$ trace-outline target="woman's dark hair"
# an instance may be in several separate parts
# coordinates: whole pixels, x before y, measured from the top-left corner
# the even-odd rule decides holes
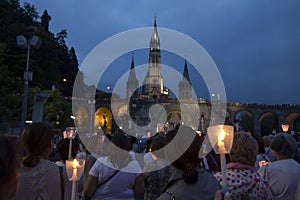
[[[198,173],[196,167],[199,163],[199,151],[201,147],[202,143],[200,138],[198,134],[194,130],[187,126],[183,125],[175,128],[177,129],[170,131],[166,134],[166,143],[169,144],[165,147],[166,149],[166,158],[170,161],[174,160],[172,163],[173,166],[183,172],[183,178],[185,182],[189,184],[193,184],[197,182],[198,178]],[[178,158],[174,157],[174,153],[178,155],[180,153],[181,156]]]
[[[43,122],[37,122],[31,124],[25,128],[22,134],[22,139],[24,148],[27,154],[23,161],[23,165],[27,167],[35,167],[38,163],[41,157],[46,154],[49,149],[51,145],[52,139],[53,141],[54,132],[53,128],[48,124]]]
[[[0,136],[0,178],[1,182],[7,179],[13,175],[15,175],[15,169],[20,166],[21,150],[21,146],[18,137],[10,135],[6,135],[4,136]]]
[[[57,147],[60,159],[61,160],[66,161],[64,160],[68,160],[69,148],[70,143],[69,139],[65,138],[66,139],[63,139],[59,142]],[[79,148],[79,144],[78,140],[72,140],[72,147],[71,154],[72,158],[75,158],[77,154]]]
[[[257,136],[258,135],[252,134],[251,135],[256,141],[258,145],[258,154],[265,154],[266,153],[264,147],[263,141],[262,138]]]
[[[125,134],[124,132],[120,131],[114,135],[112,138],[108,148],[108,157],[114,167],[120,169],[126,166],[132,159],[131,155],[129,154],[129,150],[131,150],[131,147],[130,142],[128,138]]]
[[[164,150],[162,148],[165,146],[166,142],[165,137],[158,135],[156,136],[154,136],[151,141],[150,148],[150,149],[152,153],[153,154],[157,157],[163,159],[165,157],[164,152]]]
[[[279,154],[281,157],[286,158],[293,158],[293,157],[297,152],[297,147],[296,142],[292,136],[288,134],[284,133],[277,133],[273,138],[271,143],[270,148]]]
[[[0,188],[0,193],[1,197],[6,197],[5,193],[7,193],[7,187],[10,187],[11,185],[12,180],[14,180],[18,171],[19,169],[20,171],[21,161],[21,147],[19,138],[15,136],[10,135],[6,135],[4,136],[0,136],[0,183],[1,181]]]

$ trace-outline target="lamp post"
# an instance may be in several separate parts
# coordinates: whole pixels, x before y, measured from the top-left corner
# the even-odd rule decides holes
[[[89,98],[88,103],[90,106],[90,127],[89,125],[90,131],[90,135],[93,135],[94,133],[94,125],[95,109],[95,101],[96,103],[95,99],[90,99]]]
[[[32,72],[29,71],[30,48],[32,46],[36,48],[39,48],[41,44],[41,41],[38,36],[32,35],[36,32],[37,28],[33,26],[27,28],[27,30],[31,32],[31,37],[28,41],[23,35],[19,35],[15,38],[17,39],[17,44],[22,48],[27,48],[27,53],[26,66],[24,74],[24,86],[23,93],[22,108],[21,121],[20,125],[21,131],[25,128],[25,124],[27,113],[28,93],[28,85],[30,80],[31,82],[32,78]]]

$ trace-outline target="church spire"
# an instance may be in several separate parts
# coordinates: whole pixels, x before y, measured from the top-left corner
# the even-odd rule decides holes
[[[154,25],[152,34],[150,42],[150,49],[151,51],[156,50],[160,50],[160,39],[159,39],[157,30],[156,17],[154,17]]]
[[[149,62],[148,61],[149,64],[148,71],[144,80],[142,90],[142,97],[158,99],[167,97],[167,93],[163,90],[163,78],[161,72],[161,62],[160,45],[160,41],[158,35],[156,20],[156,16],[154,19],[154,25],[153,30],[150,41]]]
[[[134,69],[135,65],[134,64],[134,54],[132,54],[132,58],[131,67],[130,69]]]
[[[188,82],[191,86],[191,83],[190,78],[188,70],[187,61],[185,60],[184,68],[183,75],[183,79],[182,80],[186,79],[187,82],[188,80]]]
[[[186,99],[192,99],[192,87],[188,70],[187,62],[185,59],[183,74],[182,80],[180,81],[178,85],[179,91],[179,98]]]
[[[132,59],[131,64],[130,71],[127,83],[127,89],[126,98],[132,98],[130,97],[137,98],[138,94],[138,85],[139,85],[138,81],[136,77],[135,69],[134,58],[134,54],[132,54]]]

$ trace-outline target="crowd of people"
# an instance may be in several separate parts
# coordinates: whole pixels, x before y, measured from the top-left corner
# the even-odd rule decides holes
[[[135,152],[139,141],[120,130],[109,136],[103,135],[93,139],[89,145],[97,146],[97,150],[91,150],[83,144],[78,136],[72,141],[71,154],[71,159],[78,158],[85,159],[85,167],[83,175],[76,184],[75,200],[86,199],[115,199],[134,200],[205,199],[212,199],[216,200],[227,199],[265,199],[300,200],[300,162],[297,156],[299,152],[295,139],[287,133],[279,133],[261,138],[257,138],[250,133],[241,132],[235,132],[231,152],[227,155],[226,176],[227,187],[226,192],[222,190],[223,177],[220,171],[220,164],[218,155],[211,151],[204,158],[199,158],[199,153],[206,136],[200,135],[188,126],[181,125],[165,133],[158,133],[147,140],[147,144],[143,154]],[[63,134],[55,131],[49,124],[41,122],[36,122],[26,127],[21,138],[9,135],[0,136],[0,195],[3,200],[29,200],[33,199],[54,200],[67,200],[71,199],[72,182],[68,179],[66,171],[66,161],[70,158],[68,154],[70,143],[68,139],[63,139]]]

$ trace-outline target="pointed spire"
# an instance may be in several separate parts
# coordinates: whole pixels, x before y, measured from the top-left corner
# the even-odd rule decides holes
[[[186,58],[185,61],[183,74],[183,78],[185,78],[189,83],[191,86],[190,76],[189,75],[187,63]]]
[[[160,39],[159,39],[157,30],[156,15],[154,18],[154,26],[151,38],[150,45],[150,50],[159,50],[160,48]]]
[[[127,89],[127,94],[126,98],[128,98],[132,97],[137,98],[138,96],[138,91],[137,89],[139,85],[139,83],[136,76],[135,69],[134,59],[134,55],[132,52],[132,58],[130,70],[128,79],[127,84],[126,91]]]
[[[134,69],[135,65],[134,64],[134,53],[132,53],[132,57],[131,68],[130,67],[131,70]]]
[[[135,69],[134,58],[134,54],[132,54],[132,58],[130,70],[128,81],[131,82],[136,82],[137,80],[135,71],[134,67]]]

